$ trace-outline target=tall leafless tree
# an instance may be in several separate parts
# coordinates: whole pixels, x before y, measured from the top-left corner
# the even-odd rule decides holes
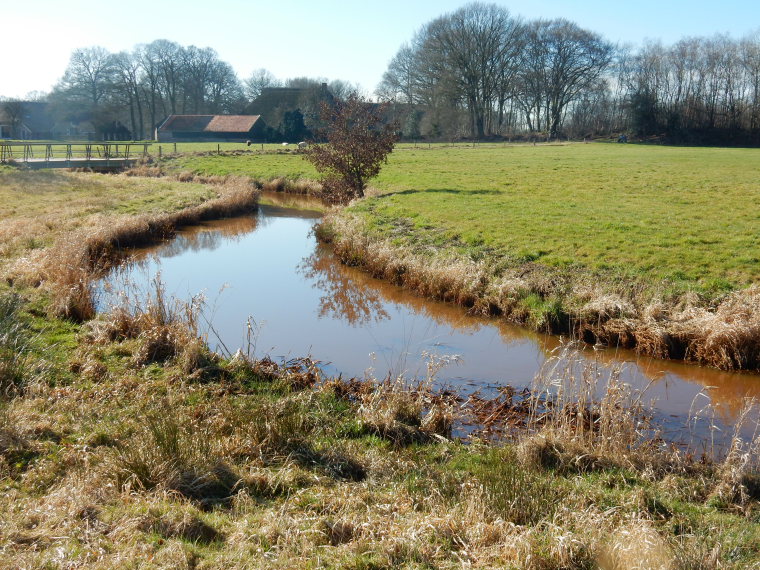
[[[253,71],[251,75],[243,81],[245,96],[251,101],[259,97],[264,89],[270,87],[277,87],[281,86],[281,82],[269,71],[263,68],[260,68]]]

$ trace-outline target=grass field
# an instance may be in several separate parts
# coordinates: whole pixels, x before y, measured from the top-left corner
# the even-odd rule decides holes
[[[398,145],[366,199],[329,218],[318,235],[335,244],[335,251],[344,262],[363,266],[377,277],[388,279],[424,295],[465,305],[476,311],[500,315],[538,329],[581,337],[589,342],[633,348],[657,357],[687,359],[722,368],[760,369],[760,311],[756,309],[760,278],[760,232],[758,150],[577,143],[536,145],[481,144],[473,145]],[[168,158],[162,167],[174,173],[243,174],[263,181],[274,176],[295,181],[315,175],[300,153],[280,150],[232,155],[205,153]]]
[[[689,288],[718,292],[756,282],[760,279],[760,214],[755,205],[760,201],[760,151],[753,149],[684,148],[604,144],[533,145],[447,145],[399,145],[378,178],[371,183],[383,196],[365,202],[353,210],[367,216],[372,230],[423,245],[454,247],[475,258],[487,254],[519,262],[527,259],[552,266],[580,265],[595,270],[613,270],[654,280],[668,279]],[[258,177],[310,178],[316,175],[311,166],[296,153],[283,152],[234,156],[184,156],[171,162],[171,168],[209,174],[246,174]]]
[[[91,254],[94,244],[146,231],[157,219],[189,219],[224,193],[224,187],[174,179],[0,170],[0,273],[4,278],[0,285],[0,568],[404,568],[625,569],[749,568],[760,564],[760,480],[757,474],[757,442],[738,442],[722,463],[702,463],[650,440],[646,419],[636,412],[637,395],[614,383],[601,403],[586,399],[595,389],[596,370],[547,372],[537,382],[538,391],[565,382],[572,402],[581,397],[583,413],[567,413],[570,399],[526,415],[517,399],[514,409],[501,400],[464,403],[398,382],[352,382],[319,378],[304,360],[286,365],[210,353],[198,328],[200,304],[167,299],[158,285],[151,300],[115,309],[83,324],[58,317],[45,277],[69,272],[89,257],[60,255],[70,249]],[[482,438],[463,443],[451,439],[451,423],[462,413],[494,418],[506,408],[529,425],[514,440],[493,444]],[[40,267],[43,283],[12,278],[22,267],[32,274]],[[599,418],[591,430],[584,418]]]
[[[156,179],[142,179],[108,176],[95,176],[54,170],[35,172],[19,171],[8,168],[0,171],[0,268],[53,244],[55,240],[77,229],[94,225],[98,216],[108,216],[170,212],[198,204],[215,196],[211,187],[198,184],[181,184],[175,181]]]

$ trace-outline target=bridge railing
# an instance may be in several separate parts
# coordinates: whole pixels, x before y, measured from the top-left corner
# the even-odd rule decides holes
[[[134,159],[148,156],[148,148],[152,143],[112,143],[108,142],[100,143],[36,143],[0,142],[0,163],[19,162],[50,162],[54,161],[58,162],[69,161],[84,162],[94,160],[125,159]]]

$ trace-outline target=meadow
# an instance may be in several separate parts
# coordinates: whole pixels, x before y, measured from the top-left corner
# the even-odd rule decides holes
[[[345,263],[362,266],[374,275],[430,297],[463,305],[476,312],[501,316],[536,329],[579,337],[593,344],[628,347],[653,356],[689,360],[725,369],[760,367],[760,313],[756,310],[760,272],[758,221],[757,149],[686,148],[602,143],[503,144],[399,145],[369,191],[370,197],[326,218],[318,233]],[[277,176],[279,186],[305,186],[314,173],[296,150],[281,149],[230,156],[208,153],[166,158],[160,168],[187,176],[246,172],[255,179]]]
[[[757,149],[684,148],[634,145],[576,143],[564,145],[507,145],[503,144],[453,145],[399,144],[378,178],[370,183],[378,196],[352,209],[367,216],[370,229],[398,237],[402,226],[415,236],[413,241],[433,246],[453,246],[476,258],[482,251],[516,260],[538,261],[549,266],[579,265],[595,270],[613,270],[653,280],[666,280],[701,290],[718,291],[746,286],[760,279],[760,215],[755,207],[760,195]],[[263,178],[282,177],[292,179],[315,178],[315,170],[295,152],[269,147],[264,153],[194,156],[188,154],[166,162],[171,170],[211,175],[240,174]]]
[[[191,160],[220,165],[227,155],[176,157],[178,178],[53,172],[0,171],[0,273],[0,566],[12,568],[457,568],[467,565],[482,568],[745,568],[760,565],[760,481],[757,474],[758,443],[738,440],[718,463],[662,443],[641,406],[642,397],[612,378],[603,401],[591,400],[598,371],[548,366],[527,397],[506,391],[495,400],[461,399],[431,391],[431,378],[419,385],[400,379],[336,379],[323,377],[307,358],[279,363],[242,354],[212,354],[201,331],[203,299],[168,300],[159,281],[148,299],[131,299],[99,315],[81,309],[89,278],[123,258],[127,246],[170,237],[175,226],[254,209],[252,188],[267,175],[249,171],[246,179],[224,176],[224,166],[203,176],[191,175]],[[261,160],[282,160],[293,168],[275,173],[285,186],[305,177],[301,157],[278,149]],[[453,430],[464,418],[492,428],[460,441]],[[563,398],[544,405],[554,386],[566,385]],[[410,148],[408,160],[418,160],[419,149]]]

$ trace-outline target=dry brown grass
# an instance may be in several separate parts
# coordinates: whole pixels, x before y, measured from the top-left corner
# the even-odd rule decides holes
[[[676,456],[670,457],[658,444],[658,433],[647,417],[646,389],[635,390],[620,379],[622,370],[618,368],[608,372],[582,359],[572,345],[567,345],[545,364],[535,378],[531,389],[530,410],[526,423],[528,437],[522,436],[519,448],[523,463],[536,467],[551,468],[563,472],[585,472],[617,466],[638,470],[659,468],[662,461],[667,459],[669,464]]]
[[[318,414],[326,390],[354,402],[359,424],[375,418],[422,427],[431,408],[423,389],[400,382],[364,383],[351,389],[334,382],[272,400],[253,393],[234,399],[224,382],[202,384],[137,375],[129,385],[116,377],[90,389],[42,387],[38,395],[19,401],[13,419],[20,446],[43,449],[45,427],[32,429],[48,409],[63,416],[48,428],[53,432],[67,421],[78,434],[92,417],[115,417],[106,438],[73,444],[23,473],[24,486],[38,480],[33,496],[14,488],[0,500],[4,515],[0,520],[0,566],[42,567],[60,563],[87,568],[121,567],[133,560],[149,560],[155,568],[291,568],[320,564],[327,567],[348,567],[525,568],[538,570],[558,568],[707,568],[714,551],[690,536],[671,539],[667,524],[653,521],[636,491],[613,509],[596,504],[606,484],[589,482],[585,491],[575,491],[587,469],[567,468],[568,477],[517,461],[513,452],[483,445],[366,446],[362,439],[332,440],[328,449],[315,447],[320,438],[333,433],[334,412]],[[620,447],[588,434],[580,438],[586,453],[615,454]],[[345,477],[329,462],[346,462],[346,457],[362,464],[365,474],[358,478]],[[447,471],[446,463],[454,455],[477,466],[468,476]],[[561,413],[554,422],[564,439],[579,437],[571,419]],[[136,350],[133,339],[123,339],[119,351]],[[237,367],[252,365],[239,356]],[[545,418],[536,429],[549,429]],[[629,460],[604,465],[631,465]]]
[[[318,181],[309,179],[295,179],[284,177],[276,177],[268,179],[230,175],[212,175],[200,174],[190,171],[184,171],[174,174],[167,174],[161,166],[150,163],[137,165],[126,171],[124,175],[135,177],[151,177],[160,178],[165,177],[183,182],[191,182],[204,184],[221,185],[228,184],[232,181],[240,182],[246,181],[252,184],[258,189],[269,192],[274,192],[313,196],[319,198],[324,196],[324,189]]]
[[[666,302],[656,297],[641,283],[622,282],[604,283],[589,274],[578,271],[562,271],[529,263],[518,268],[496,271],[493,266],[461,257],[452,252],[435,249],[415,251],[394,244],[392,239],[373,238],[360,217],[340,212],[330,213],[317,229],[317,236],[322,240],[333,244],[334,250],[343,263],[363,267],[374,276],[407,288],[420,295],[461,305],[481,314],[500,315],[510,320],[548,332],[568,333],[589,343],[635,349],[644,354],[662,358],[684,359],[723,369],[760,370],[760,287],[754,286],[734,293],[710,305],[694,294],[686,294]]]
[[[648,521],[634,521],[616,530],[604,547],[597,561],[601,570],[670,570],[676,568],[673,555],[667,543]]]
[[[90,282],[94,277],[123,260],[129,254],[129,249],[144,246],[171,237],[179,227],[195,224],[203,220],[227,217],[253,210],[257,206],[258,193],[249,183],[237,181],[217,188],[219,197],[199,205],[171,213],[146,216],[103,216],[94,220],[88,227],[58,239],[54,245],[46,250],[44,256],[37,265],[27,269],[24,279],[28,282],[44,282],[51,292],[53,297],[52,308],[53,314],[78,321],[88,320],[94,316],[95,306],[90,289]]]

